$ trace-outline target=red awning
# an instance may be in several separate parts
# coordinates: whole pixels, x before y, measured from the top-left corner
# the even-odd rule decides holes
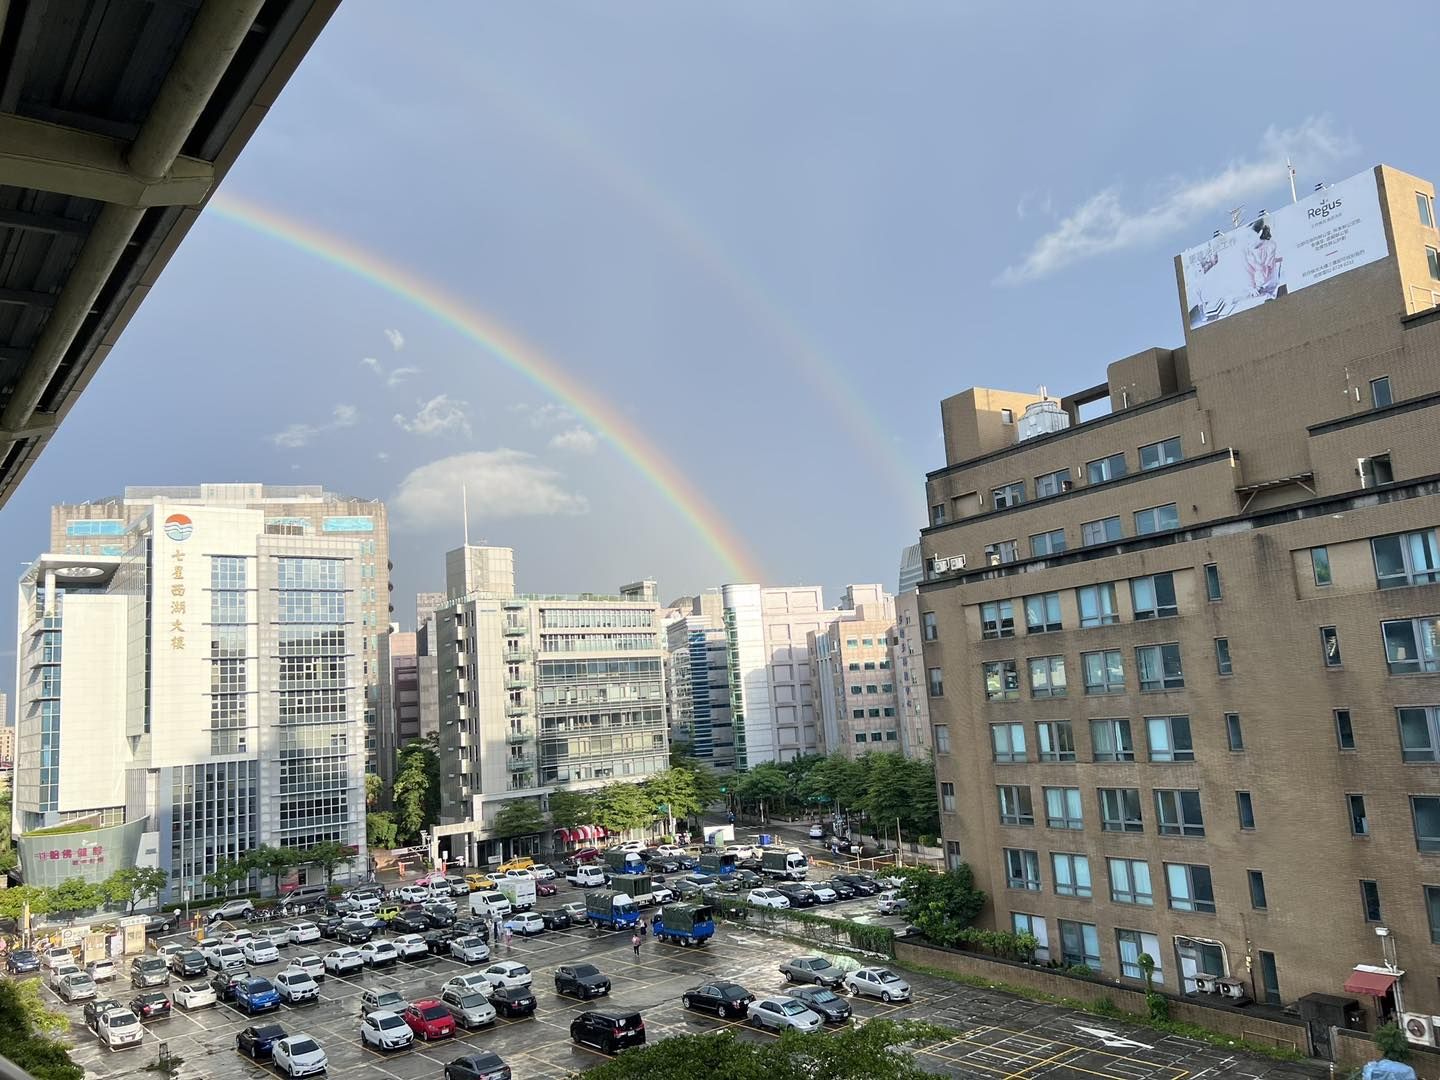
[[[580,826],[577,831],[577,838],[583,841],[587,841],[594,838],[594,831],[593,826]]]
[[[1375,997],[1383,997],[1397,980],[1398,976],[1392,974],[1355,968],[1347,979],[1343,987],[1345,992]]]
[[[555,831],[559,835],[561,842],[567,844],[571,842],[572,835],[570,831],[565,829],[559,829]]]

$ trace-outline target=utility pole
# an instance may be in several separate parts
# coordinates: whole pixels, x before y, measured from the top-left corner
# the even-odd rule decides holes
[[[1288,155],[1286,164],[1292,197],[1292,204],[1298,201],[1296,190],[1296,171]]]

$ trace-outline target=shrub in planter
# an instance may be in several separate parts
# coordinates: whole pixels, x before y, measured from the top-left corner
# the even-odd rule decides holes
[[[1152,1021],[1161,1022],[1168,1022],[1170,1018],[1170,1001],[1162,995],[1152,991],[1146,994],[1147,1009],[1149,1017]]]
[[[1094,973],[1092,969],[1087,965],[1083,964],[1074,964],[1065,969],[1069,974],[1079,977],[1093,977]]]

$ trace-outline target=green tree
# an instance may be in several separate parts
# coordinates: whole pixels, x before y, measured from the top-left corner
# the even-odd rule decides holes
[[[673,832],[675,818],[690,818],[704,809],[697,792],[696,774],[687,769],[671,768],[652,775],[644,784],[644,789],[657,815],[664,815],[667,819],[667,831]]]
[[[1377,1027],[1374,1037],[1374,1043],[1384,1058],[1400,1062],[1408,1062],[1412,1053],[1409,1041],[1405,1033],[1398,1024],[1391,1022]]]
[[[928,759],[912,759],[898,753],[872,753],[864,755],[863,766],[865,776],[864,789],[861,805],[878,835],[889,835],[899,822],[904,836],[914,841],[921,834],[933,835],[939,831],[938,810],[933,762]]]
[[[367,810],[379,810],[384,793],[384,783],[381,777],[375,773],[366,773],[365,778],[365,794]]]
[[[773,810],[783,805],[791,795],[790,778],[779,765],[772,763],[763,763],[751,769],[739,777],[734,788],[736,796],[741,802]]]
[[[164,869],[153,868],[125,867],[113,872],[100,886],[107,903],[113,905],[124,905],[127,914],[133,913],[136,907],[150,900],[156,900],[169,883]]]
[[[638,783],[620,781],[604,786],[594,793],[593,800],[594,822],[611,832],[624,832],[645,827],[654,821],[654,806]]]
[[[334,840],[320,842],[302,850],[300,856],[300,861],[304,864],[316,866],[323,871],[327,886],[332,883],[335,870],[353,860],[359,854],[354,847]]]
[[[74,913],[90,911],[103,906],[106,901],[106,894],[100,885],[87,882],[79,878],[69,878],[48,891],[51,910],[58,913]]]
[[[898,872],[904,879],[900,892],[910,902],[906,917],[934,944],[953,947],[964,939],[964,933],[986,902],[986,894],[975,887],[973,873],[966,863],[942,873],[924,869],[906,869]]]
[[[496,816],[492,823],[492,831],[499,837],[506,840],[540,833],[545,827],[545,819],[537,802],[532,799],[515,799],[508,802]]]
[[[252,868],[245,859],[238,860],[218,860],[214,870],[204,875],[202,879],[206,886],[216,893],[222,895],[229,893],[234,886],[248,882]]]
[[[367,844],[373,849],[390,849],[396,847],[398,842],[398,827],[392,813],[387,811],[372,811],[367,816]]]
[[[594,801],[589,793],[576,791],[558,790],[549,797],[549,807],[551,823],[556,828],[572,828],[579,825],[591,823],[593,819]]]
[[[18,856],[8,826],[0,830],[0,874],[6,873],[18,866]],[[0,822],[10,822],[12,813],[12,796],[10,787],[5,787],[0,793]]]
[[[50,1035],[69,1029],[65,1016],[49,1012],[44,1006],[39,996],[38,980],[0,982],[0,1055],[37,1080],[83,1080],[85,1073],[83,1068],[71,1061],[66,1045]]]
[[[20,885],[0,891],[0,917],[17,921],[22,918],[25,906],[28,901],[32,917],[47,914],[53,910],[51,906],[51,890],[33,885]]]
[[[440,801],[438,735],[429,735],[424,738],[408,744],[399,751],[395,778],[391,790],[396,822],[401,839],[408,843],[417,840],[421,831],[429,829],[439,818]]]
[[[262,845],[247,852],[243,861],[249,867],[264,877],[270,878],[273,892],[278,895],[280,888],[280,878],[289,870],[301,862],[300,854],[295,849],[268,845]]]

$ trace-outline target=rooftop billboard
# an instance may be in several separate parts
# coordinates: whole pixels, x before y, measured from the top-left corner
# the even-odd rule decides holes
[[[1189,324],[1192,329],[1219,321],[1389,255],[1374,172],[1368,170],[1222,234],[1181,254]]]

